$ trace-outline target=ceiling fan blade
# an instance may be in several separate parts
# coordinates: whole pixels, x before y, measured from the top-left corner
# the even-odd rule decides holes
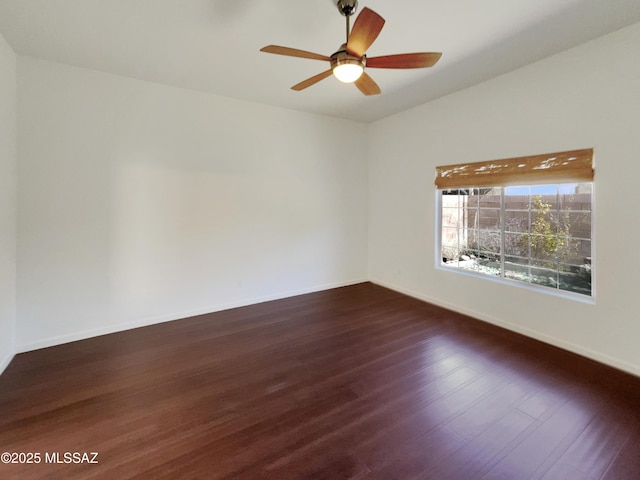
[[[376,95],[381,93],[380,87],[376,83],[366,72],[361,75],[359,79],[354,82],[357,88],[365,95]]]
[[[420,53],[413,53],[392,55],[367,58],[366,67],[377,68],[407,69],[418,68],[424,68],[433,66],[440,58],[443,53],[429,52],[424,52]]]
[[[296,91],[300,91],[307,88],[324,79],[332,75],[332,70],[330,69],[326,71],[309,78],[291,87],[291,89]]]
[[[292,48],[273,45],[268,45],[259,50],[263,52],[282,55],[303,58],[319,60],[330,61],[330,57],[302,50]]]
[[[382,17],[372,10],[365,7],[358,16],[354,24],[347,43],[346,49],[348,53],[354,56],[359,57],[363,56],[382,30],[385,21]]]

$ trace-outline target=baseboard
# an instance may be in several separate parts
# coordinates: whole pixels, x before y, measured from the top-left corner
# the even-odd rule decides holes
[[[0,375],[2,374],[9,365],[13,359],[15,355],[14,354],[10,354],[0,362]]]
[[[160,316],[142,318],[134,321],[111,325],[107,327],[51,337],[28,343],[17,345],[15,353],[22,353],[94,337],[152,325],[246,306],[320,291],[352,285],[369,281],[378,285],[412,297],[477,319],[506,329],[583,356],[631,374],[640,377],[640,367],[602,353],[548,335],[540,332],[475,311],[458,306],[374,277],[370,279],[362,278],[349,281],[332,283],[305,289],[293,290],[274,295],[250,298],[236,303],[212,305],[208,307],[199,309],[172,313]],[[4,371],[15,355],[10,355],[0,363],[0,374]]]
[[[327,284],[310,288],[288,291],[277,294],[250,298],[234,303],[213,305],[203,308],[193,310],[169,313],[165,315],[142,318],[134,321],[115,324],[102,328],[45,338],[37,341],[16,345],[17,353],[22,353],[104,335],[176,320],[252,305],[269,301],[277,300],[310,293],[362,283],[369,280],[365,278]]]
[[[527,328],[475,311],[451,304],[418,292],[386,282],[376,278],[372,278],[368,281],[375,284],[432,304],[451,310],[506,329],[588,358],[633,375],[640,377],[640,367],[602,353],[554,337],[532,329]]]

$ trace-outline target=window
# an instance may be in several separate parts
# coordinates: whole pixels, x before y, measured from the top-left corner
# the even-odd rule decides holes
[[[574,294],[592,296],[592,216],[593,184],[592,149],[472,164],[438,167],[436,181],[438,189],[439,230],[438,263],[445,268],[540,286]]]

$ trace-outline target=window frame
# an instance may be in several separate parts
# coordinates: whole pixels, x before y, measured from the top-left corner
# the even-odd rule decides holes
[[[459,274],[512,286],[546,294],[590,304],[596,304],[596,241],[595,236],[596,210],[596,191],[595,180],[589,181],[563,182],[550,182],[546,184],[529,184],[523,182],[522,186],[557,185],[567,183],[591,183],[591,189],[591,239],[591,295],[588,295],[509,278],[505,277],[504,266],[505,253],[503,247],[500,254],[501,272],[499,277],[480,272],[457,267],[447,266],[442,263],[442,242],[443,230],[442,207],[442,192],[449,190],[459,190],[463,188],[447,188],[443,189],[435,188],[436,227],[435,236],[435,270]],[[502,186],[500,210],[501,228],[501,242],[504,248],[504,238],[505,204],[504,199],[506,186]],[[486,188],[487,186],[467,188]]]

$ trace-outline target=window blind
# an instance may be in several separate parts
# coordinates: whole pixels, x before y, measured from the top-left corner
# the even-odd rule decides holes
[[[436,174],[435,185],[440,189],[517,185],[522,184],[530,185],[535,184],[579,182],[590,182],[594,180],[593,157],[593,149],[578,150],[547,154],[472,163],[441,166],[436,167]]]

